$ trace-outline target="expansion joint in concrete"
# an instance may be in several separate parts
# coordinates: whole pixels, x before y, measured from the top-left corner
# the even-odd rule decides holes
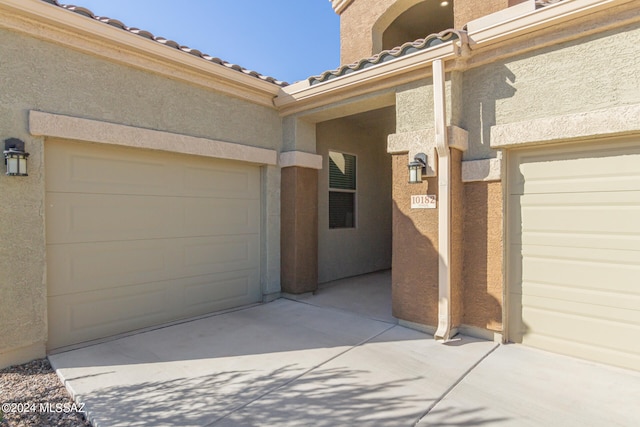
[[[215,426],[214,425],[235,413],[243,409],[251,404],[284,387],[294,382],[308,374],[332,361],[353,350],[367,343],[397,326],[395,324],[368,338],[357,344],[352,346],[320,363],[306,370],[300,374],[277,386],[263,393],[215,420],[210,423],[205,425],[205,427]]]
[[[418,425],[422,419],[423,419],[442,401],[465,379],[468,375],[497,349],[502,344],[496,343],[496,345],[474,364],[459,377],[457,381],[450,386],[441,396],[434,400],[424,413],[419,417],[413,425],[414,427]]]

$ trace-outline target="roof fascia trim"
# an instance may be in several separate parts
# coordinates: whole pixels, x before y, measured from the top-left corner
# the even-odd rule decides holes
[[[284,114],[291,114],[285,109],[289,107],[300,108],[305,101],[314,100],[314,108],[323,103],[319,98],[326,99],[326,103],[336,102],[336,94],[347,91],[352,91],[357,88],[367,87],[364,93],[374,92],[381,89],[380,85],[383,81],[420,69],[429,69],[431,62],[437,59],[451,59],[459,56],[459,48],[456,41],[442,44],[430,49],[410,54],[388,62],[381,63],[323,82],[312,85],[307,80],[282,88],[279,96],[275,98],[274,103],[277,108],[282,109]]]
[[[614,6],[632,2],[637,0],[564,0],[559,2],[490,26],[468,33],[470,46],[472,50],[482,45],[482,47],[486,46],[527,33],[558,25],[560,23],[597,12]]]
[[[448,55],[437,55],[435,51],[430,49],[408,55],[311,86],[305,81],[282,88],[273,102],[283,116],[302,112],[331,103],[330,99],[340,93],[339,100],[358,95],[375,92],[388,87],[393,78],[406,82],[398,76],[420,68],[425,68],[425,74],[418,77],[414,75],[413,80],[431,75],[426,69],[434,59],[455,60],[460,56],[452,52]],[[564,0],[564,1],[530,12],[468,34],[470,56],[461,59],[472,59],[475,51],[500,43],[508,42],[521,35],[550,28],[564,22],[569,21],[620,5],[631,3],[638,0]],[[462,60],[452,67],[456,69],[468,67]],[[443,49],[451,44],[440,45],[435,49]],[[364,90],[361,85],[370,85]],[[348,93],[355,88],[360,88],[352,93]],[[509,57],[518,53],[510,52]],[[457,45],[459,41],[452,42]]]
[[[30,110],[29,115],[29,131],[32,135],[68,139],[89,142],[145,149],[239,161],[264,165],[278,165],[278,153],[274,150],[186,135],[94,120]]]

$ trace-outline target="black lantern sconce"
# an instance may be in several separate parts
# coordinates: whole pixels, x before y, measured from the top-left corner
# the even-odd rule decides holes
[[[409,174],[409,183],[413,184],[422,182],[422,177],[427,171],[427,155],[424,153],[419,153],[414,156],[414,160],[408,164]]]
[[[24,141],[14,138],[5,139],[5,148],[4,152],[5,162],[7,168],[6,175],[15,176],[28,176],[27,169],[27,160],[29,153],[25,152],[25,145]]]

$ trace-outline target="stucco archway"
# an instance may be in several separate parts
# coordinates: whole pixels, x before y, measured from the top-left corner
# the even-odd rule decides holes
[[[398,0],[389,7],[378,19],[372,27],[372,42],[373,52],[378,52],[398,46],[405,42],[412,41],[454,26],[453,12],[453,0],[447,2],[447,5],[443,6],[441,0]]]

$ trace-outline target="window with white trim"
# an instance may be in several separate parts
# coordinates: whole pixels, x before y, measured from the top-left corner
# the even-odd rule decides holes
[[[348,154],[331,151],[329,153],[329,229],[344,228],[355,228],[356,224],[356,156]]]

